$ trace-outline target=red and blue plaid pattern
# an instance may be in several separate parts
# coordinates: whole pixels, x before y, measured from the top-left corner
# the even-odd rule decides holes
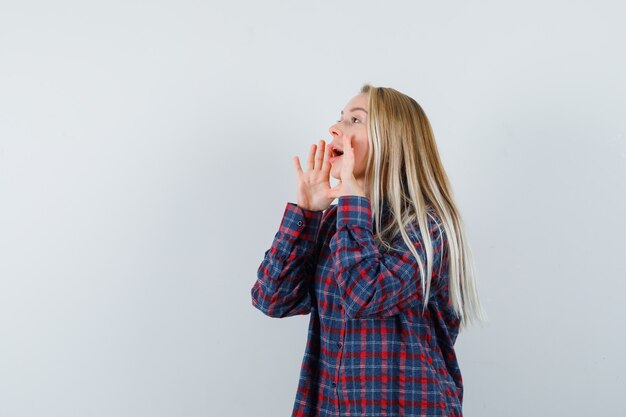
[[[427,309],[423,312],[423,295],[418,264],[399,235],[393,242],[391,251],[375,245],[370,204],[368,198],[357,196],[346,196],[338,198],[338,204],[322,212],[304,210],[291,203],[287,204],[279,229],[258,270],[258,278],[251,290],[252,304],[269,317],[284,317],[311,313],[307,343],[302,364],[292,417],[462,416],[462,379],[454,349],[460,323],[448,301],[447,239],[440,220],[435,210],[429,210],[429,229],[434,251],[433,274]],[[415,223],[413,230],[407,230],[420,257],[425,261],[426,257],[420,232]]]

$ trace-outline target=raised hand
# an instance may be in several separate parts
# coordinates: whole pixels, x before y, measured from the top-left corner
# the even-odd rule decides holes
[[[363,189],[362,182],[356,179],[353,174],[355,161],[354,151],[351,144],[351,137],[345,136],[343,138],[343,152],[342,163],[340,173],[340,182],[334,187],[328,190],[327,195],[329,198],[334,199],[341,196],[354,195],[366,197],[366,195]]]
[[[330,186],[330,165],[329,161],[330,147],[326,146],[325,141],[320,140],[318,145],[312,145],[310,151],[308,160],[307,171],[303,171],[298,156],[293,157],[296,171],[298,177],[297,198],[297,206],[303,209],[317,211],[322,211],[329,207],[334,198],[329,196]]]

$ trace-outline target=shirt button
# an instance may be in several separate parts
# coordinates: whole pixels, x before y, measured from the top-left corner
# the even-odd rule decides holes
[[[342,347],[342,343],[341,342],[337,342],[337,345],[340,349]]]
[[[334,389],[336,387],[336,383],[334,382],[331,384]]]
[[[297,224],[300,228],[303,224],[303,222],[302,221],[298,221]]]

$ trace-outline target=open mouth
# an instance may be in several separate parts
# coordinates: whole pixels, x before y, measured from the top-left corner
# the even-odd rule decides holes
[[[341,150],[336,148],[332,148],[331,153],[331,158],[335,158],[336,157],[342,156],[344,152]]]

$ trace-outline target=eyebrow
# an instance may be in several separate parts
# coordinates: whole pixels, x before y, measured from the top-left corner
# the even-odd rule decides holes
[[[358,110],[360,110],[366,113],[366,114],[368,113],[364,108],[358,107],[356,107],[349,110],[351,112]],[[343,109],[341,112],[342,116],[344,114]]]

